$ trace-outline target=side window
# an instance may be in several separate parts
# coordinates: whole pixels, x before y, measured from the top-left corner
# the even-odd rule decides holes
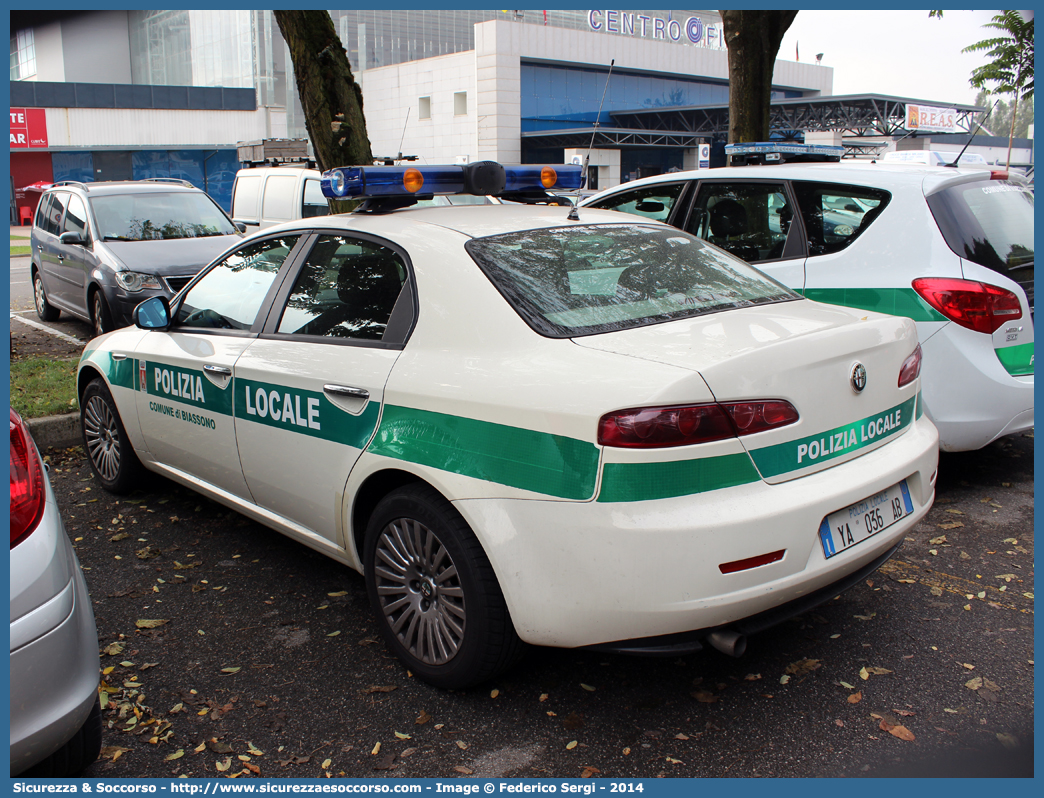
[[[621,192],[596,203],[592,203],[592,207],[623,212],[666,222],[686,183],[678,183],[650,186],[630,191]]]
[[[62,228],[62,232],[75,232],[80,234],[88,244],[90,239],[86,217],[86,209],[82,199],[76,195],[70,195],[69,201],[64,223]]]
[[[888,203],[891,195],[886,191],[864,187],[798,181],[792,184],[800,206],[808,240],[809,255],[822,255],[840,251],[850,245],[878,216]]]
[[[282,265],[297,242],[298,236],[286,236],[253,243],[234,252],[212,268],[189,290],[177,311],[175,323],[178,327],[203,328],[250,329],[266,296]]]
[[[794,214],[782,183],[711,183],[703,182],[686,225],[686,231],[709,242],[750,263],[782,258]]]
[[[64,192],[57,192],[52,195],[52,200],[46,211],[46,221],[44,229],[49,233],[56,235],[60,235],[63,214],[70,195]]]
[[[345,339],[382,340],[394,307],[408,275],[403,259],[393,250],[374,242],[342,236],[324,235],[316,243],[296,280],[279,323],[277,333],[293,335],[306,335]]]
[[[320,181],[316,179],[306,179],[304,184],[303,199],[303,203],[301,213],[301,218],[308,218],[329,215],[330,211],[328,202],[326,197],[322,194]]]
[[[48,217],[48,213],[52,200],[53,194],[44,194],[38,205],[34,225],[42,231],[47,231]]]

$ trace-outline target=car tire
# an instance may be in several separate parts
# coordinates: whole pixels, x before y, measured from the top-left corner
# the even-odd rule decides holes
[[[144,470],[130,442],[109,389],[100,377],[88,384],[80,401],[81,407],[80,416],[82,437],[91,467],[102,486],[111,493],[125,494],[138,484]]]
[[[58,320],[60,314],[60,310],[52,306],[47,300],[42,277],[38,271],[34,271],[33,278],[34,303],[37,314],[42,321],[51,322]]]
[[[91,315],[93,336],[96,337],[111,331],[114,327],[110,311],[107,303],[100,288],[92,293],[91,304]]]
[[[23,777],[42,778],[68,778],[76,776],[98,759],[102,741],[102,717],[100,703],[97,697],[84,724],[69,741],[46,759],[19,775]]]
[[[495,573],[474,533],[453,506],[432,487],[415,482],[392,492],[379,502],[367,526],[364,551],[364,567],[368,594],[384,640],[415,676],[436,687],[451,689],[468,687],[489,679],[514,664],[525,649],[514,628]]]

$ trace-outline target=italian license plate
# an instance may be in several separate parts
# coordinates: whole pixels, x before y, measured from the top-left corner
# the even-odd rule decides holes
[[[905,480],[879,493],[831,514],[823,519],[819,532],[825,556],[830,558],[881,532],[914,512],[908,488]]]

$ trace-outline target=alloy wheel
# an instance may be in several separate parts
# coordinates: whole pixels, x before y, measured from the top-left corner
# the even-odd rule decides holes
[[[400,518],[391,522],[381,531],[376,548],[375,576],[380,608],[389,627],[403,647],[413,656],[427,665],[443,665],[456,655],[464,639],[466,618],[464,594],[457,570],[447,550],[431,529],[415,519]]]
[[[84,410],[84,435],[90,457],[99,474],[106,480],[113,481],[119,476],[121,455],[119,428],[116,416],[106,401],[101,396],[90,396]]]

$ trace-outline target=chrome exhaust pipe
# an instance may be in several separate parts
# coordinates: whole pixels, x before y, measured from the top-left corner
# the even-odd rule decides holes
[[[732,630],[725,629],[716,631],[707,636],[706,640],[712,647],[725,654],[734,657],[738,657],[742,656],[746,648],[746,636],[740,633]]]

